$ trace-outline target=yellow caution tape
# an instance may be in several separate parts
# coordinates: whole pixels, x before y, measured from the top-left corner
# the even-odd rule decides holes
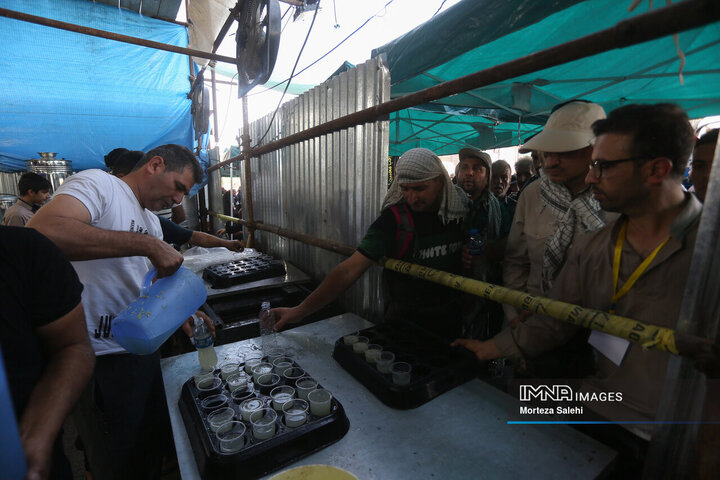
[[[226,215],[213,212],[208,212],[214,215],[217,219],[233,222],[239,222],[241,219],[234,217]]]
[[[678,355],[675,340],[675,331],[669,328],[646,324],[624,317],[538,296],[434,269],[394,259],[382,259],[380,263],[387,269],[400,273],[436,283],[477,296],[580,326],[613,335],[637,343],[646,349],[652,348]]]

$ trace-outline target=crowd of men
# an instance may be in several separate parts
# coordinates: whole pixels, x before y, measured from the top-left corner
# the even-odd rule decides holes
[[[461,150],[454,184],[437,154],[419,147],[402,154],[380,212],[352,256],[337,266],[299,306],[274,309],[277,331],[299,321],[338,297],[382,258],[390,257],[476,278],[518,290],[671,328],[676,326],[717,140],[717,129],[697,140],[686,114],[674,104],[626,105],[607,114],[601,106],[583,100],[557,105],[541,132],[521,146],[534,156],[516,162],[514,182],[511,165],[471,146]],[[41,478],[68,478],[57,440],[63,419],[71,412],[83,443],[93,478],[159,478],[161,459],[170,437],[158,355],[131,356],[106,332],[105,324],[138,296],[142,278],[152,264],[163,277],[178,270],[184,257],[163,239],[241,250],[242,243],[197,232],[172,230],[152,212],[176,206],[203,176],[193,152],[179,145],[163,145],[146,153],[121,150],[105,158],[112,173],[90,169],[69,177],[45,206],[50,186],[27,174],[21,180],[21,197],[7,223],[31,228],[1,227],[0,256],[4,271],[19,272],[13,279],[3,274],[6,309],[0,322],[0,338],[29,467]],[[473,297],[424,281],[386,270],[383,285],[384,321],[405,328],[422,328],[473,352],[480,361],[509,358],[517,374],[542,379],[578,378],[585,392],[622,392],[623,402],[590,405],[592,414],[601,419],[633,421],[608,433],[612,437],[625,436],[620,468],[630,479],[641,470],[670,355],[543,316]],[[695,194],[685,191],[681,182],[694,149],[691,173]],[[469,233],[482,240],[482,250],[467,248]],[[38,288],[46,295],[40,303],[31,296]]]

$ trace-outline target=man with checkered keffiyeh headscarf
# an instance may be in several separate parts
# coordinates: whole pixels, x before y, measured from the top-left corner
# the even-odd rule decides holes
[[[459,273],[461,268],[461,252],[465,234],[464,219],[467,213],[467,197],[461,189],[451,183],[448,173],[437,156],[431,150],[419,148],[410,150],[401,156],[396,167],[396,176],[384,200],[380,215],[370,227],[354,254],[335,268],[309,297],[294,308],[279,308],[274,310],[277,320],[276,329],[283,329],[287,324],[297,322],[335,299],[358,280],[363,273],[383,257],[397,258],[444,271]],[[450,339],[456,338],[461,331],[460,314],[461,297],[458,291],[393,272],[385,271],[383,281],[384,320],[388,322],[407,321]]]
[[[396,167],[396,177],[390,187],[381,207],[382,212],[391,206],[404,202],[410,203],[402,192],[402,184],[421,183],[434,180],[443,186],[436,199],[439,203],[437,213],[444,224],[463,219],[467,212],[469,203],[461,188],[453,184],[445,168],[437,155],[427,148],[416,148],[410,150],[401,156]]]

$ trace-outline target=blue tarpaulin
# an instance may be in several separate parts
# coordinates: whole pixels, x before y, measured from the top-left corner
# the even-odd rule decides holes
[[[155,146],[172,143],[193,147],[191,103],[187,96],[190,89],[188,56],[124,43],[0,17],[0,42],[3,46],[0,67],[5,73],[0,90],[0,168],[6,171],[26,170],[24,160],[38,157],[40,151],[57,152],[57,157],[71,160],[74,170],[104,167],[103,156],[114,148],[121,147],[146,151]],[[183,47],[188,46],[186,27],[143,16],[133,12],[85,0],[2,0],[4,8],[52,19]]]

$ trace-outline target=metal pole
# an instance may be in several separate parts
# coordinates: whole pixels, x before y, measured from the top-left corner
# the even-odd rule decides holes
[[[248,154],[256,157],[305,140],[365,123],[387,118],[390,113],[426,103],[460,93],[587,57],[618,48],[622,48],[712,23],[720,20],[720,3],[716,0],[693,0],[679,3],[649,12],[621,22],[612,27],[578,39],[553,47],[465,76],[356,112],[252,149]],[[210,168],[218,168],[241,157],[237,156]]]
[[[270,232],[281,236],[299,241],[306,244],[344,255],[349,256],[355,252],[355,248],[350,246],[327,240],[322,239],[305,234],[295,232],[273,225],[265,224],[258,222],[252,222],[224,215],[214,212],[209,213],[222,220],[235,222],[254,229]]]
[[[657,420],[667,422],[707,422],[703,424],[666,424],[659,426],[652,439],[645,464],[644,479],[706,478],[717,478],[720,467],[718,456],[720,449],[720,380],[708,377],[696,369],[692,361],[680,358],[671,358],[668,365],[663,393],[658,411]],[[715,340],[716,345],[720,344],[718,320],[720,316],[720,299],[717,294],[720,289],[720,252],[717,247],[717,239],[720,234],[720,142],[715,149],[713,164],[692,260],[676,332]]]
[[[233,64],[236,65],[236,59],[231,57],[205,52],[199,50],[181,47],[106,31],[41,17],[11,10],[0,8],[0,16],[59,29],[131,44],[177,53],[185,54]]]
[[[245,202],[244,211],[249,222],[254,225],[254,216],[252,198],[252,187],[250,161],[251,157],[249,153],[250,145],[248,103],[248,99],[246,95],[242,97],[243,121],[243,136],[242,134],[244,169],[245,176],[242,187],[245,192]],[[246,246],[250,248],[254,247],[254,227],[248,227],[248,237],[246,241]]]
[[[697,351],[693,336],[674,331],[669,328],[640,322],[629,318],[519,291],[493,284],[411,263],[389,258],[378,262],[380,266],[399,273],[435,283],[483,298],[516,307],[585,328],[601,331],[639,344],[644,348],[652,348],[678,355],[692,357]],[[246,221],[214,212],[210,213],[220,219],[236,222],[254,229],[265,231],[348,256],[352,255],[356,250],[349,246],[291,231],[277,226]]]

